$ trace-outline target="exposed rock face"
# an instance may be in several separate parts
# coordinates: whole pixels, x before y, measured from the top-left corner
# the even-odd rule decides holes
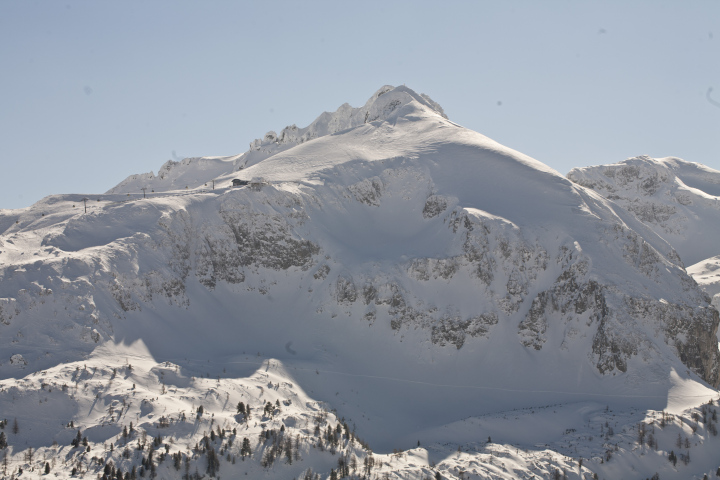
[[[252,211],[243,204],[223,204],[220,214],[222,221],[221,226],[202,226],[200,236],[204,241],[195,245],[198,271],[201,283],[212,288],[218,280],[237,284],[245,280],[245,268],[257,269],[261,267],[276,270],[286,270],[292,267],[298,267],[306,270],[314,264],[313,258],[319,251],[318,245],[293,235],[292,225],[303,221],[305,217],[299,210],[288,219],[276,210],[260,213]],[[281,200],[292,202],[294,199],[285,197]],[[194,236],[190,235],[186,238],[191,241]],[[297,207],[290,204],[289,209]],[[277,208],[289,207],[285,205]]]
[[[337,278],[336,284],[335,295],[336,301],[340,304],[351,304],[357,300],[357,291],[354,283],[352,277],[341,276]]]
[[[640,318],[646,323],[660,322],[664,327],[663,332],[668,343],[674,345],[683,363],[691,368],[712,385],[717,386],[720,382],[720,365],[717,360],[717,343],[715,339],[720,321],[717,309],[710,307],[695,307],[658,302],[633,298],[625,298],[629,313],[635,317]]]
[[[467,337],[488,337],[491,327],[498,323],[498,316],[493,313],[475,316],[475,317],[464,319],[457,317],[443,317],[432,326],[431,335],[431,342],[443,346],[449,344],[454,345],[458,350],[462,347]]]
[[[435,195],[431,195],[427,200],[423,209],[423,214],[424,218],[431,218],[436,216],[442,213],[447,207],[447,200],[440,196]]]

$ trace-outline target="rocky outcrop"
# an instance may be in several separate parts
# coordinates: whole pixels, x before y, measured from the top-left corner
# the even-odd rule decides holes
[[[689,367],[710,384],[716,387],[720,384],[720,357],[716,339],[720,319],[716,308],[671,304],[667,302],[627,297],[625,301],[630,315],[641,319],[646,323],[654,324],[659,323],[662,327],[662,332],[667,343],[674,346],[682,362]]]

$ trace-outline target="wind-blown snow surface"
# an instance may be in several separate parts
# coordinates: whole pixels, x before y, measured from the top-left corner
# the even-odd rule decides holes
[[[285,379],[303,389],[308,401],[321,401],[355,424],[358,435],[382,453],[440,441],[467,444],[482,442],[466,420],[511,410],[561,404],[590,405],[590,412],[609,406],[627,412],[669,409],[679,414],[715,396],[720,373],[717,343],[718,313],[684,269],[672,246],[630,214],[594,192],[573,183],[545,165],[449,121],[437,104],[405,87],[383,87],[360,110],[346,107],[322,116],[310,126],[255,142],[245,155],[171,165],[165,177],[130,178],[105,195],[90,195],[86,214],[81,195],[54,195],[25,210],[3,211],[0,217],[0,341],[4,348],[0,372],[4,378],[23,378],[30,372],[60,368],[110,344],[146,346],[150,361],[206,372],[223,382],[250,382],[252,371],[237,367],[249,358],[284,365]],[[498,431],[492,439],[536,450],[536,435],[530,441]],[[249,187],[230,188],[234,178],[256,181]],[[71,405],[67,413],[80,421],[89,415]],[[549,417],[537,429],[561,426]],[[652,461],[640,469],[651,473],[659,468]],[[148,198],[132,193],[148,185]],[[188,405],[166,407],[176,414]]]

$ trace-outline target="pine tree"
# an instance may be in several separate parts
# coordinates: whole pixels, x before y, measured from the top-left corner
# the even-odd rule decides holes
[[[363,461],[365,473],[366,476],[369,477],[374,466],[375,462],[374,458],[372,454],[369,454],[369,455],[365,457]],[[440,474],[436,473],[436,478],[441,478],[437,476]]]
[[[71,445],[75,448],[79,447],[79,446],[81,443],[82,439],[82,435],[80,430],[79,428],[75,437],[71,442]]]
[[[238,403],[237,408],[237,413],[240,414],[245,414],[245,406],[243,402],[242,401]]]
[[[47,462],[46,461],[45,468],[45,473],[47,476],[50,472],[50,464]]]
[[[19,432],[19,428],[17,420],[17,418],[15,418],[13,423],[12,432],[14,434],[18,434]]]
[[[0,450],[5,449],[7,446],[7,439],[5,434],[4,431],[2,432],[0,432]]]
[[[646,432],[645,424],[641,422],[638,426],[638,443],[643,446],[645,440]]]
[[[243,458],[243,461],[245,456],[250,456],[252,453],[251,449],[250,442],[248,438],[244,438],[242,443],[241,452],[240,452]]]
[[[292,464],[293,460],[293,454],[292,441],[290,437],[289,435],[285,442],[285,448],[284,446],[287,462],[288,464]]]

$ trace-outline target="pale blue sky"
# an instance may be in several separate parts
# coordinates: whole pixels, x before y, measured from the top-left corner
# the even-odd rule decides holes
[[[333,111],[344,102],[360,107],[379,86],[404,84],[438,101],[452,120],[540,160],[564,174],[572,167],[615,162],[634,155],[676,156],[720,169],[720,1],[548,2],[374,2],[190,2],[2,1],[0,8],[0,208],[22,208],[52,193],[102,193],[131,174],[152,171],[173,157],[244,153],[253,139],[291,124],[305,126],[324,110]]]

